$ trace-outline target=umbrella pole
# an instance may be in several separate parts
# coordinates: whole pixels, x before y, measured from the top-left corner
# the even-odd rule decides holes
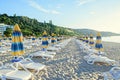
[[[98,55],[101,56],[101,51],[98,51]]]

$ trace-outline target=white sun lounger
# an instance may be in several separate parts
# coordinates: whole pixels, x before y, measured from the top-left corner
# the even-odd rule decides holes
[[[40,51],[36,52],[32,54],[28,55],[31,57],[41,57],[45,59],[48,58],[52,59],[55,55],[57,53],[53,52],[50,52],[46,51],[48,52],[43,51]]]
[[[100,56],[93,55],[89,56],[89,57],[87,61],[88,64],[101,63],[105,63],[109,65],[115,65],[116,63],[116,61],[103,56]]]
[[[31,70],[35,70],[37,72],[34,74],[38,74],[40,70],[46,70],[46,66],[44,64],[33,62],[30,58],[26,58],[20,61],[20,63],[26,68]]]
[[[105,80],[109,80],[113,79],[116,80],[120,80],[120,67],[114,67],[112,68],[111,69],[111,70],[107,72],[105,72],[103,73],[104,79]]]
[[[56,55],[56,52],[54,52],[46,51],[45,54]]]
[[[4,50],[1,50],[0,53],[6,53],[8,51]]]
[[[27,69],[23,68],[25,71],[21,71],[14,67],[12,63],[11,65],[8,66],[4,66],[0,67],[0,79],[4,80],[8,79],[13,80],[28,80],[32,78],[33,76]],[[21,67],[22,67],[22,66],[21,65]]]
[[[59,44],[53,45],[57,48],[61,48],[61,45]]]
[[[61,49],[59,48],[50,46],[50,47],[47,48],[47,51],[57,51]]]

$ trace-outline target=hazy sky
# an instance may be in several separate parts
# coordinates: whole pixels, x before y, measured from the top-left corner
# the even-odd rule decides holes
[[[110,31],[118,33],[120,33],[120,0],[0,0],[0,12],[1,14],[6,13],[9,15],[11,15],[15,14],[19,16],[27,16],[31,18],[34,18],[41,22],[45,21],[44,20],[48,22],[50,20],[52,20],[54,24],[66,27],[73,28],[87,28],[102,31]]]

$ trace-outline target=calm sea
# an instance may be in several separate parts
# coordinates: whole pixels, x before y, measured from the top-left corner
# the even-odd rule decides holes
[[[109,37],[102,37],[102,41],[113,42],[115,42],[120,43],[120,36],[111,36]]]

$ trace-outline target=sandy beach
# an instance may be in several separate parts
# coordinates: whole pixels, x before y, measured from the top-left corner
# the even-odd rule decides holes
[[[102,73],[108,71],[112,68],[112,66],[98,65],[93,65],[87,64],[87,62],[82,58],[87,54],[83,52],[82,51],[79,47],[78,43],[77,43],[76,39],[71,39],[71,40],[66,46],[56,53],[55,57],[52,59],[47,60],[40,58],[33,58],[33,61],[45,64],[47,67],[47,72],[43,71],[39,71],[41,72],[35,77],[35,80],[103,80]],[[106,51],[106,56],[111,59],[113,59],[117,61],[119,61],[120,59],[120,43],[104,42],[103,43],[105,53]],[[9,62],[11,61],[6,61]],[[38,49],[40,49],[39,47]]]
[[[117,61],[120,61],[120,43],[107,42],[103,42],[104,50],[107,54],[106,56]]]
[[[49,67],[47,67],[48,74],[47,72],[48,76],[48,78],[44,72],[41,76],[41,72],[37,77],[37,78],[41,78],[43,80],[103,80],[102,73],[108,71],[112,68],[112,66],[108,66],[102,65],[104,66],[96,65],[91,65],[87,64],[85,60],[83,58],[86,54],[81,51],[78,44],[77,43],[75,39],[72,39],[65,48],[58,52],[57,53],[55,57],[54,58],[54,59],[46,61],[47,60],[38,59],[34,59],[34,61],[43,63],[44,64]],[[104,42],[103,43],[103,44],[105,51],[107,54],[106,56],[109,58],[117,60],[119,60],[120,59],[119,55],[120,57],[120,45],[118,43]]]

